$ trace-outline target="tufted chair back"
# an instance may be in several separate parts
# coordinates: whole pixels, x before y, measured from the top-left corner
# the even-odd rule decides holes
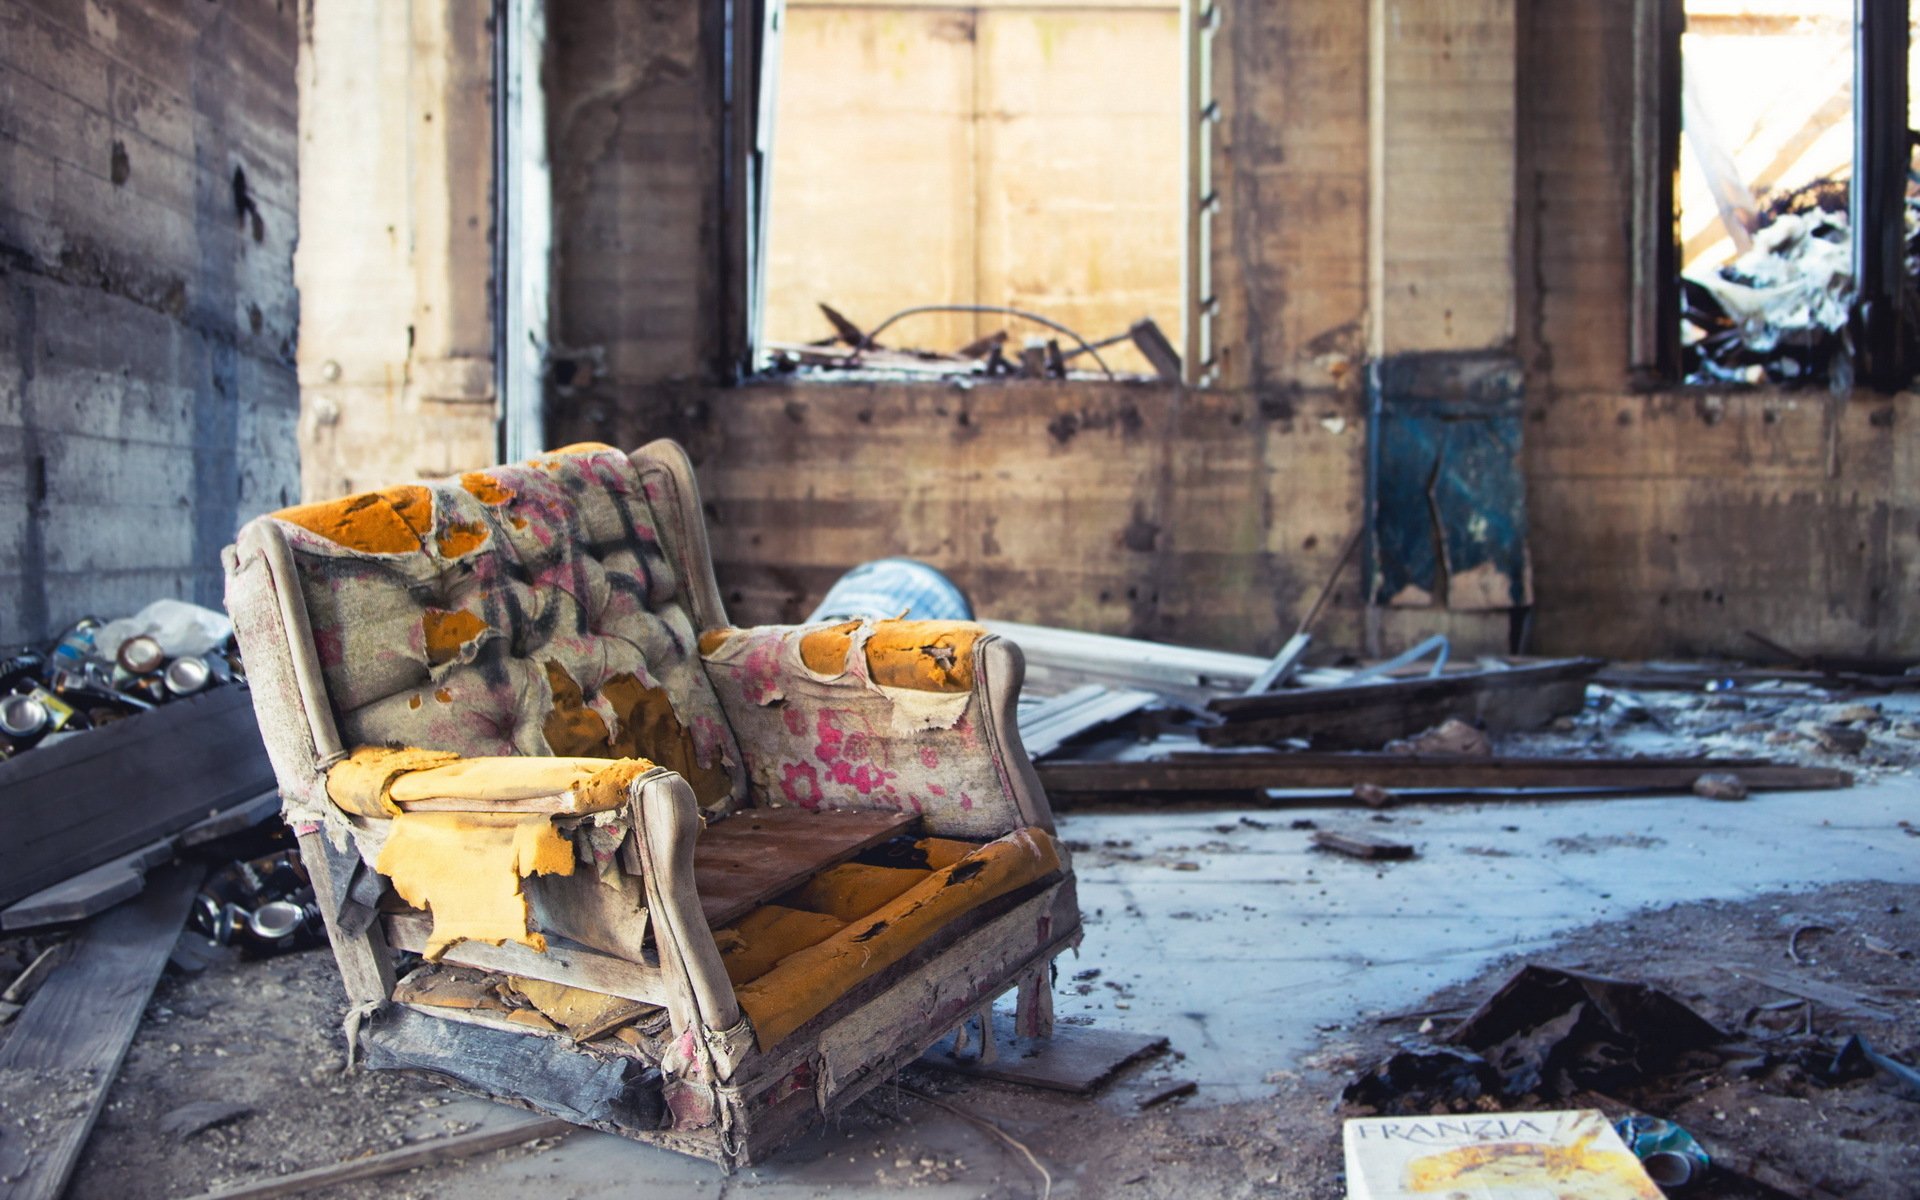
[[[271,515],[291,555],[328,704],[343,746],[414,746],[468,755],[561,755],[648,758],[683,775],[706,809],[730,807],[745,798],[740,754],[697,653],[698,624],[725,621],[715,608],[704,545],[674,544],[689,515],[677,510],[689,497],[668,495],[625,454],[608,447],[580,445],[521,464],[286,509]],[[689,574],[706,580],[706,597],[690,595]]]

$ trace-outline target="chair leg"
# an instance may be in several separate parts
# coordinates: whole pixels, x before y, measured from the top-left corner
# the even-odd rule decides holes
[[[981,1043],[977,1061],[982,1065],[993,1064],[997,1058],[997,1047],[994,1027],[992,1006],[989,1004],[978,1011],[977,1018],[979,1023]]]
[[[1045,963],[1019,982],[1016,1007],[1015,1032],[1017,1036],[1029,1038],[1050,1038],[1053,1032],[1054,1016],[1051,982],[1051,963]]]

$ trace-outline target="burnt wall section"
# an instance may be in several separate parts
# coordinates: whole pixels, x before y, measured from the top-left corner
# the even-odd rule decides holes
[[[82,614],[119,615],[163,595],[219,606],[219,551],[242,519],[298,498],[297,393],[292,362],[299,315],[290,267],[295,235],[295,7],[262,0],[107,5],[87,0],[0,0],[0,370],[0,644],[46,637]]]

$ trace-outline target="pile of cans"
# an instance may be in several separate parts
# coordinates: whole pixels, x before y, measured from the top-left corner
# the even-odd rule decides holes
[[[236,646],[230,636],[225,644],[205,653],[169,655],[158,639],[144,634],[124,639],[110,659],[97,651],[94,636],[103,623],[91,616],[73,624],[46,650],[28,647],[0,660],[0,760],[32,748],[50,737],[109,724],[139,712],[245,677]]]
[[[191,927],[220,944],[239,946],[257,954],[304,948],[324,942],[325,931],[311,882],[297,849],[287,848],[250,860],[234,861],[214,871],[197,895],[191,917]]]

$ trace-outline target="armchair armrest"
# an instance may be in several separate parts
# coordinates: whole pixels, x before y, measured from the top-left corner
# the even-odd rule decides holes
[[[502,757],[466,758],[438,751],[362,747],[327,771],[327,792],[336,805],[376,830],[377,869],[411,905],[432,910],[433,931],[424,948],[429,959],[449,953],[459,962],[463,940],[498,946],[510,941],[542,954],[547,943],[538,928],[657,969],[661,987],[646,998],[667,1007],[676,1031],[699,1026],[710,1031],[738,1027],[741,1015],[697,895],[693,868],[695,841],[704,824],[691,786],[678,774],[641,759]],[[575,847],[558,829],[599,814],[595,823],[623,843],[629,828],[640,869],[638,879],[612,868],[611,886],[577,866]],[[521,969],[541,979],[551,976],[523,963]],[[654,945],[642,945],[649,924]]]
[[[1017,647],[971,622],[862,621],[827,625],[711,630],[701,636],[702,659],[739,745],[757,805],[889,809],[921,814],[931,834],[984,840],[1027,826],[1053,831],[1052,813],[1019,739],[1015,709],[1025,664]]]
[[[337,807],[354,815],[377,818],[397,816],[405,812],[505,812],[583,815],[614,809],[628,802],[628,783],[655,767],[647,760],[512,756],[468,758],[442,751],[361,747],[326,771],[327,794]]]

